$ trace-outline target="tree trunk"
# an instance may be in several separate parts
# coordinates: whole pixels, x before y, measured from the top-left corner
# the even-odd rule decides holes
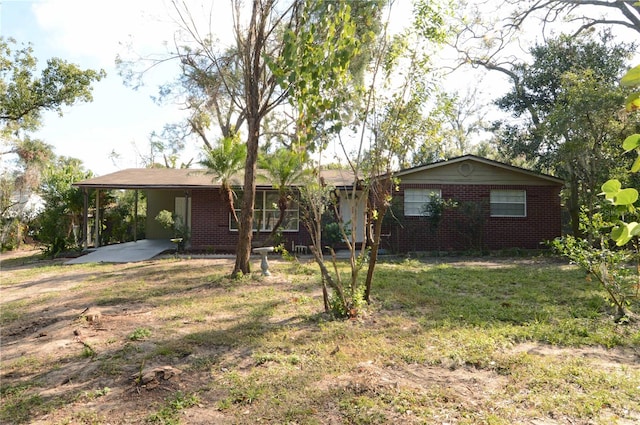
[[[577,179],[573,178],[569,181],[570,187],[570,193],[567,205],[569,211],[571,223],[572,232],[575,237],[580,238],[584,236],[580,229],[579,225],[580,221],[580,202],[579,197],[578,184]]]
[[[244,187],[239,225],[238,240],[236,250],[236,262],[232,273],[232,277],[250,273],[250,259],[253,231],[253,224],[256,186],[255,179],[256,168],[258,153],[259,131],[259,119],[251,119],[249,122],[249,134],[247,140],[247,156],[245,164]]]
[[[286,211],[288,204],[288,200],[286,194],[279,196],[278,203],[279,217],[277,221],[269,234],[264,242],[265,246],[273,245],[274,243],[275,236],[279,227],[281,226],[284,221]]]
[[[325,264],[319,252],[315,247],[311,247],[311,251],[321,271],[322,278],[338,295],[340,301],[344,310],[348,315],[350,306],[349,306],[346,301],[345,295],[341,283],[337,282],[332,278],[330,273]],[[329,302],[325,303],[325,308],[327,307],[328,303]],[[334,268],[335,266],[335,257],[334,259]]]
[[[370,297],[372,285],[373,275],[377,260],[378,251],[380,243],[380,238],[382,227],[382,219],[386,213],[386,208],[383,207],[379,213],[380,215],[376,221],[374,230],[372,246],[371,247],[370,256],[367,273],[365,285],[364,300],[370,305]]]
[[[226,200],[229,209],[235,221],[237,222],[239,221],[235,209],[234,193],[228,183],[223,183],[220,190],[224,199]]]
[[[236,38],[240,52],[242,56],[248,133],[247,138],[247,154],[245,164],[243,195],[236,252],[236,260],[232,277],[250,273],[250,257],[252,245],[254,209],[256,184],[255,180],[261,120],[266,112],[262,108],[261,86],[264,76],[263,57],[262,57],[266,34],[267,19],[273,5],[273,1],[267,1],[264,5],[261,1],[253,0],[252,11],[249,27],[244,31],[236,24]]]
[[[393,182],[390,178],[386,178],[381,181],[377,181],[373,182],[374,188],[372,192],[373,206],[377,211],[377,217],[372,237],[372,242],[369,262],[365,284],[364,300],[369,304],[374,270],[375,270],[382,229],[382,221],[390,205],[388,199],[393,191]]]

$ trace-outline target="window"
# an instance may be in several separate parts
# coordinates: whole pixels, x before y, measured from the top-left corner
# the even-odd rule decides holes
[[[259,227],[261,232],[266,231],[270,232],[278,221],[280,214],[277,203],[279,195],[276,191],[265,191],[257,190],[256,193],[254,216],[253,230],[257,231]],[[299,207],[296,199],[290,199],[285,213],[285,217],[281,225],[284,232],[292,232],[299,231]],[[229,213],[230,230],[238,231],[238,223],[234,220],[232,215]],[[240,216],[241,208],[236,208],[235,210],[238,217]],[[239,203],[243,194],[239,191],[237,201]]]
[[[492,217],[526,217],[526,192],[523,190],[492,190],[490,194],[490,208]]]
[[[176,222],[176,226],[177,225],[181,226],[186,224],[186,228],[190,229],[191,225],[191,207],[192,203],[190,197],[187,198],[183,197],[176,197],[174,203],[174,213]]]
[[[430,202],[431,196],[441,197],[441,189],[404,189],[404,216],[428,216],[425,206]]]

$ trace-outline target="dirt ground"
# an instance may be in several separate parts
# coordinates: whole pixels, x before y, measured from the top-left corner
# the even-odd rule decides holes
[[[128,335],[142,323],[151,328],[161,325],[144,302],[109,306],[91,307],[91,300],[68,296],[62,296],[48,303],[37,317],[31,317],[28,322],[18,321],[2,329],[0,350],[2,363],[7,364],[37,353],[39,357],[56,362],[55,367],[46,367],[47,373],[36,374],[41,387],[50,388],[43,398],[73,391],[109,387],[109,396],[96,399],[79,400],[83,410],[94,412],[96,418],[107,418],[105,423],[121,424],[143,422],[151,405],[159,405],[168,395],[176,391],[204,387],[207,379],[206,374],[187,372],[186,363],[194,359],[187,358],[169,365],[147,364],[142,371],[132,367],[128,374],[111,376],[97,369],[101,364],[90,359],[79,361],[70,354],[85,346],[106,350],[113,340],[126,340]],[[456,369],[415,364],[390,368],[370,362],[364,362],[348,374],[318,383],[319,387],[358,387],[366,391],[374,391],[378,388],[399,388],[425,390],[436,386],[449,389],[447,396],[473,406],[484,404],[493,394],[502,392],[506,384],[505,377],[491,371],[462,368]],[[7,303],[24,301],[49,294],[62,294],[75,286],[77,281],[87,277],[88,270],[71,268],[35,275],[32,280],[1,287],[1,306]],[[513,351],[565,358],[586,357],[603,369],[640,369],[640,354],[638,350],[626,349],[605,350],[601,348],[567,349],[528,343],[514,346]],[[181,417],[182,423],[193,424],[239,423],[230,420],[210,403],[203,399],[201,405],[186,409]],[[56,423],[75,406],[63,407],[30,422],[34,424],[47,424]],[[1,266],[1,280],[9,279],[14,271],[33,266],[27,261],[10,267]],[[33,256],[37,252],[24,250],[1,255],[3,263],[12,258]],[[2,380],[14,383],[33,378],[18,376],[2,371]],[[527,422],[536,425],[568,423],[561,418],[557,420],[546,418]],[[336,415],[324,411],[325,424],[340,423]],[[489,261],[473,262],[488,267],[501,267],[501,260]],[[204,261],[210,266],[213,260],[195,260],[190,261],[190,267],[197,267]],[[135,381],[146,374],[149,383],[142,388]],[[450,423],[445,411],[434,423]],[[231,267],[231,259],[218,259],[218,264]],[[398,414],[397,423],[415,423]],[[258,418],[248,417],[246,423],[256,423]],[[640,423],[639,421],[617,421],[618,424]],[[83,314],[88,321],[78,320]],[[217,353],[230,356],[238,353]],[[202,357],[213,354],[201,352]],[[65,260],[51,260],[51,264]]]

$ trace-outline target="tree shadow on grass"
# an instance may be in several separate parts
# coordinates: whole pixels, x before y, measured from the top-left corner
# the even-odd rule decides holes
[[[586,281],[582,271],[557,264],[551,264],[536,268],[525,268],[514,266],[503,266],[499,268],[475,267],[454,268],[447,265],[425,267],[420,271],[381,267],[376,295],[381,302],[381,308],[422,318],[421,323],[428,328],[437,328],[445,325],[466,328],[480,327],[485,329],[500,328],[506,333],[512,332],[515,339],[522,338],[556,343],[575,344],[580,342],[609,344],[605,335],[593,336],[600,332],[597,328],[611,328],[610,307],[605,294],[596,282]],[[618,340],[613,334],[611,338]]]
[[[204,325],[212,328],[185,333],[175,332],[171,337],[157,338],[152,334],[150,338],[138,341],[131,340],[122,335],[101,335],[101,343],[94,343],[91,335],[102,332],[94,327],[83,327],[79,337],[67,339],[65,355],[57,354],[38,359],[34,357],[32,367],[23,368],[18,358],[6,360],[2,378],[3,407],[0,411],[0,422],[21,424],[30,422],[50,411],[83,399],[83,395],[105,388],[116,389],[111,396],[101,398],[101,410],[121,410],[126,403],[123,399],[131,396],[154,399],[157,392],[142,386],[136,379],[143,369],[163,365],[170,365],[203,375],[202,379],[206,379],[206,372],[193,367],[201,358],[217,359],[213,364],[223,362],[229,367],[239,367],[253,363],[253,349],[275,329],[282,327],[286,323],[274,323],[269,320],[281,302],[270,300],[246,306],[245,311],[232,319]],[[69,316],[59,318],[58,324],[66,323],[66,327],[57,330],[56,337],[71,336],[74,323]],[[166,382],[164,387],[178,389]],[[111,317],[107,320],[116,322],[116,318]],[[166,392],[160,392],[163,398]]]

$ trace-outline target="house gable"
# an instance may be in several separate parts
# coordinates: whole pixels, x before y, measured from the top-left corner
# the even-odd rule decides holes
[[[471,155],[467,155],[449,160],[403,170],[395,174],[403,184],[429,184],[433,185],[452,184],[491,185],[518,185],[541,186],[558,186],[563,184],[562,180],[554,177],[511,166]]]
[[[449,160],[403,170],[395,174],[400,180],[399,190],[394,196],[395,207],[393,215],[383,232],[389,235],[386,247],[392,251],[401,252],[443,250],[491,250],[511,248],[541,248],[544,241],[553,239],[561,234],[561,216],[560,193],[563,183],[561,179],[470,155]],[[455,206],[446,208],[438,225],[434,226],[427,213],[415,215],[415,198],[422,200],[430,191],[443,199],[453,201]],[[509,194],[501,204],[496,201]],[[411,213],[405,214],[405,208],[411,208]]]

